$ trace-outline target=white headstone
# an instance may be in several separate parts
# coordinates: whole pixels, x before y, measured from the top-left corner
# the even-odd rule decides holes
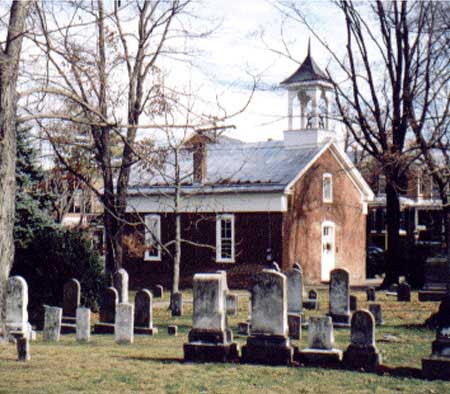
[[[308,330],[308,344],[309,348],[316,349],[330,350],[333,348],[334,342],[333,323],[331,317],[327,316],[323,317],[310,317],[309,321]]]
[[[216,330],[222,331],[226,329],[226,318],[225,293],[223,275],[219,273],[214,274],[195,274],[193,281],[193,329]]]
[[[49,306],[45,306],[43,338],[44,341],[59,341],[60,337],[61,326],[62,312],[62,308]]]
[[[119,303],[116,308],[115,325],[114,330],[116,343],[123,344],[128,344],[133,343],[134,339],[134,305],[130,304],[123,303]]]
[[[90,333],[91,329],[90,325],[91,311],[89,308],[83,307],[78,307],[76,310],[76,337],[77,341],[82,342],[88,342],[90,339]]]
[[[254,335],[265,334],[272,335],[288,336],[287,309],[287,281],[285,275],[274,270],[267,270],[265,269],[256,275],[252,288],[252,293],[251,334]]]
[[[119,297],[119,303],[128,303],[128,289],[129,277],[127,272],[125,269],[121,268],[114,275],[113,281],[114,283],[114,287],[117,289]]]
[[[296,267],[294,269],[286,273],[287,278],[288,294],[288,313],[295,314],[303,314],[303,275],[301,270]]]
[[[18,331],[22,332],[28,336],[29,332],[28,315],[27,309],[28,301],[28,287],[25,279],[19,276],[13,276],[8,279],[6,287],[6,327],[7,331]]]

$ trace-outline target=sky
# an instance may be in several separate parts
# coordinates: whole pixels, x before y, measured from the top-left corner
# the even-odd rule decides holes
[[[220,26],[214,34],[201,42],[199,46],[205,54],[197,60],[203,75],[198,77],[207,79],[206,88],[219,93],[223,105],[231,113],[243,106],[249,96],[252,79],[249,74],[258,77],[258,85],[250,104],[244,113],[231,119],[228,123],[235,125],[236,129],[229,133],[233,137],[248,141],[259,141],[269,139],[281,139],[283,130],[287,127],[287,93],[279,86],[280,82],[289,76],[298,68],[299,64],[273,52],[269,48],[282,50],[282,42],[280,32],[283,25],[284,35],[293,57],[301,62],[306,57],[308,41],[311,37],[312,56],[322,69],[326,68],[330,61],[330,56],[304,25],[285,18],[274,6],[273,1],[259,0],[207,0],[200,16],[209,19],[222,21]],[[332,7],[328,1],[312,1],[306,2],[296,1],[300,6],[316,29],[327,42],[338,51],[343,47],[343,27],[337,20],[342,20],[337,10]]]

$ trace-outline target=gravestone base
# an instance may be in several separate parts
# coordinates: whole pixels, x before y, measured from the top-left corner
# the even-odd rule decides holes
[[[422,370],[423,376],[429,379],[435,379],[450,380],[450,358],[444,357],[431,356],[427,358],[422,359]]]
[[[332,313],[328,314],[332,319],[333,323],[333,327],[338,328],[349,328],[350,326],[350,314],[330,314]]]
[[[231,329],[227,329],[222,331],[220,330],[212,330],[196,329],[192,329],[188,335],[188,339],[190,343],[197,342],[213,344],[230,344],[233,340],[233,335]]]
[[[94,325],[94,329],[93,333],[96,334],[114,334],[115,323],[109,323],[99,322]]]
[[[381,362],[381,356],[378,352],[375,346],[361,346],[350,344],[343,356],[343,361],[346,367],[352,369],[368,371],[372,372],[376,371]]]
[[[186,343],[183,345],[184,355],[184,362],[235,362],[239,360],[239,345],[236,343],[227,344],[213,343]]]
[[[62,317],[61,330],[61,334],[77,333],[76,332],[76,318],[74,317],[70,317],[64,316]]]
[[[134,334],[139,334],[148,335],[152,336],[157,334],[158,332],[158,331],[157,327],[151,327],[153,328],[145,327],[136,327],[135,325],[134,330]]]
[[[341,363],[343,357],[342,350],[338,349],[331,349],[327,350],[323,349],[317,349],[307,348],[297,352],[294,356],[294,360],[302,364],[305,364],[321,366],[333,366],[337,365]]]
[[[297,340],[301,339],[302,323],[302,315],[298,314],[288,314],[288,323],[289,337]]]
[[[242,347],[242,363],[272,365],[292,365],[294,349],[290,344],[289,339],[282,336],[266,335],[262,335],[260,336],[252,336],[247,339],[247,344]]]
[[[304,301],[303,302],[303,306],[305,309],[312,310],[319,310],[320,305],[318,300],[314,299],[309,299]]]
[[[436,301],[440,301],[444,298],[447,293],[445,288],[444,288],[440,290],[437,289],[431,290],[424,290],[426,289],[419,290],[418,295],[418,300],[421,302]]]

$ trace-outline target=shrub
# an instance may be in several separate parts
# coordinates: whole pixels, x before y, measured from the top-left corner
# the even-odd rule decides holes
[[[26,248],[16,250],[15,260],[11,274],[23,276],[27,282],[29,290],[29,302],[28,307],[30,321],[39,325],[43,319],[43,304],[62,306],[63,298],[63,287],[65,282],[71,278],[79,279],[81,286],[81,304],[87,306],[96,311],[98,307],[100,292],[105,285],[105,278],[100,257],[97,252],[92,249],[90,242],[81,231],[73,231],[57,228],[38,232]]]

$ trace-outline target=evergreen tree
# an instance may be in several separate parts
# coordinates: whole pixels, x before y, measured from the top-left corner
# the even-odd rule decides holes
[[[44,174],[41,168],[36,164],[36,151],[32,143],[30,135],[30,128],[17,125],[17,146],[16,179],[16,206],[14,236],[16,249],[21,249],[26,248],[33,238],[34,234],[44,229],[52,227],[54,222],[48,211],[54,198],[53,196],[43,191],[41,187],[44,178]]]

